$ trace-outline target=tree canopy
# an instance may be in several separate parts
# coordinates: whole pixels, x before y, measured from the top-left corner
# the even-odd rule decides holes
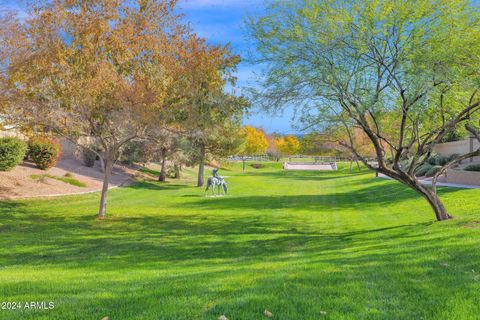
[[[260,81],[261,88],[253,91],[253,96],[267,109],[272,110],[294,104],[302,108],[302,119],[307,126],[320,128],[335,126],[345,132],[337,142],[347,148],[372,169],[398,180],[423,195],[432,206],[438,220],[450,218],[435,192],[424,187],[416,180],[414,172],[430,155],[434,146],[448,135],[466,124],[471,128],[480,108],[479,79],[480,21],[479,5],[466,0],[437,0],[403,1],[369,0],[355,2],[342,0],[338,1],[299,1],[277,2],[270,4],[264,16],[253,18],[249,24],[249,30],[265,69]],[[357,128],[364,133],[374,151],[379,166],[372,167],[353,139]],[[399,165],[403,160],[408,160],[408,167]]]
[[[288,136],[281,136],[276,139],[276,145],[282,154],[287,155],[297,155],[301,148],[301,144],[299,139],[295,136],[291,135],[286,135]]]
[[[1,15],[0,22],[3,28],[0,32],[0,104],[9,109],[7,120],[12,123],[42,126],[96,153],[102,162],[104,177],[99,213],[99,217],[105,217],[108,184],[114,163],[127,142],[164,137],[166,132],[186,135],[204,145],[209,138],[206,128],[213,127],[217,130],[213,135],[224,136],[221,132],[238,123],[245,109],[247,100],[224,93],[226,84],[234,80],[231,74],[240,58],[233,54],[227,45],[208,45],[206,40],[196,35],[177,13],[176,0],[98,0],[94,1],[72,0],[38,1],[31,2],[29,16],[23,21],[16,20],[14,15]]]

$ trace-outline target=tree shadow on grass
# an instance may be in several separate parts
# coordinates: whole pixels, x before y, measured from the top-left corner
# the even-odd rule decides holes
[[[0,291],[5,298],[24,296],[60,300],[58,307],[48,313],[49,319],[83,318],[100,319],[107,314],[113,319],[158,319],[159,314],[164,319],[216,319],[221,314],[240,319],[257,319],[266,307],[281,319],[320,319],[324,310],[332,319],[448,319],[447,311],[454,310],[458,319],[474,318],[478,311],[479,286],[472,269],[478,270],[480,260],[475,230],[469,229],[453,234],[448,233],[449,224],[428,222],[406,224],[400,219],[384,227],[365,226],[361,229],[332,229],[328,223],[310,224],[289,214],[274,215],[262,214],[261,209],[296,208],[327,209],[321,214],[331,216],[339,213],[334,210],[356,207],[367,208],[372,202],[378,208],[394,201],[404,201],[418,197],[415,193],[400,185],[388,182],[345,193],[310,195],[225,197],[181,203],[193,213],[171,214],[164,208],[152,214],[118,215],[99,221],[73,207],[65,207],[64,212],[26,202],[0,202],[0,247],[5,248],[0,255],[2,271],[36,272],[36,281],[20,280],[0,282]],[[153,190],[174,190],[186,186],[149,183],[137,187]],[[36,319],[43,315],[19,311],[5,316],[11,319]],[[461,300],[462,310],[455,310],[445,303],[445,297]],[[42,270],[58,270],[58,279],[42,279]],[[237,209],[254,209],[254,213],[235,215]],[[70,275],[65,279],[61,273],[79,270],[77,275]],[[458,191],[454,189],[443,189],[441,193]]]
[[[443,312],[448,307],[435,299],[439,294],[443,297],[459,290],[478,296],[472,283],[472,276],[468,272],[479,260],[476,244],[466,241],[468,234],[451,237],[446,234],[426,233],[433,223],[422,223],[340,232],[312,230],[286,219],[264,220],[248,216],[226,219],[211,216],[204,220],[201,215],[178,216],[174,215],[139,217],[116,217],[104,224],[83,218],[77,219],[48,217],[25,230],[21,225],[32,216],[28,213],[13,225],[8,238],[0,241],[11,249],[1,255],[1,266],[23,266],[91,270],[92,275],[68,284],[48,281],[18,282],[15,286],[0,282],[0,290],[6,298],[27,293],[48,293],[50,297],[77,297],[65,305],[82,312],[82,317],[98,318],[108,315],[113,318],[136,318],[155,319],[160,313],[164,319],[211,319],[225,313],[232,317],[250,319],[260,317],[265,307],[273,311],[280,319],[317,319],[325,309],[332,318],[346,317],[360,319],[410,319],[424,316],[416,301],[425,301],[430,316]],[[120,270],[120,274],[127,272],[131,277],[116,279],[105,275]],[[55,319],[55,312],[67,312],[65,306],[48,313]],[[93,308],[79,308],[78,304],[101,306]],[[134,276],[138,272],[147,272],[144,277]],[[25,320],[30,314],[21,314]],[[440,263],[451,264],[448,268]]]
[[[393,203],[414,199],[423,199],[419,194],[399,184],[386,183],[382,183],[372,185],[359,189],[349,191],[315,195],[289,195],[267,196],[237,196],[223,197],[212,199],[203,199],[193,202],[185,203],[184,206],[192,208],[207,208],[224,210],[249,209],[257,210],[272,209],[295,208],[300,210],[332,209],[360,208],[364,209],[372,207],[376,208]],[[445,188],[441,190],[441,194],[457,192],[460,190],[453,188]]]
[[[366,241],[378,241],[384,232],[388,232],[388,239],[399,237],[406,238],[410,235],[405,230],[429,224],[403,225],[372,229],[341,232],[293,227],[288,217],[272,220],[246,216],[228,219],[205,219],[200,215],[180,216],[173,215],[138,217],[115,217],[109,221],[99,221],[85,218],[53,217],[25,214],[10,220],[3,220],[8,226],[9,238],[2,241],[2,245],[11,249],[2,254],[1,261],[2,265],[38,265],[51,266],[60,265],[71,268],[88,266],[106,270],[114,270],[118,268],[129,268],[135,265],[144,268],[154,268],[163,263],[180,263],[185,266],[197,264],[199,260],[232,259],[240,259],[247,261],[270,259],[292,249],[304,251],[319,252],[347,249],[357,239],[362,238]]]
[[[368,172],[341,173],[333,171],[324,171],[326,172],[318,171],[249,171],[244,174],[246,176],[259,177],[263,177],[281,179],[286,179],[306,181],[322,181],[327,180],[338,179],[351,178],[351,177],[364,175]]]
[[[130,185],[123,188],[130,189],[134,189],[161,190],[172,190],[181,189],[187,187],[186,185],[176,184],[168,182],[161,182],[163,183],[157,182],[142,181]]]

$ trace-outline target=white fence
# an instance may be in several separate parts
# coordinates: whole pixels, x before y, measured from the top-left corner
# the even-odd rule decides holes
[[[306,157],[290,157],[288,162],[284,162],[283,166],[285,170],[306,170],[329,171],[334,171],[338,170],[336,159],[335,157],[329,157],[315,156],[313,157],[308,157],[309,159],[313,159],[313,161],[305,161]],[[302,161],[297,161],[300,159]]]

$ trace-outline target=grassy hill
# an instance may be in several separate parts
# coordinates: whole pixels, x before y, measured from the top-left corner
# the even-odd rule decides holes
[[[262,169],[249,168],[245,175],[235,165],[221,172],[228,179],[230,195],[223,197],[205,197],[202,189],[196,188],[187,180],[163,184],[146,181],[110,192],[107,220],[96,220],[98,194],[30,201],[0,202],[0,300],[21,303],[22,309],[0,311],[0,319],[101,319],[105,316],[115,319],[216,319],[224,313],[229,319],[262,319],[267,308],[276,319],[474,319],[480,312],[480,219],[479,190],[441,189],[442,197],[455,220],[438,223],[425,201],[396,182],[374,178],[370,171],[349,173],[345,168],[337,172],[287,172],[280,169],[281,164],[270,164]],[[54,302],[52,310],[23,309],[24,303],[31,301]]]

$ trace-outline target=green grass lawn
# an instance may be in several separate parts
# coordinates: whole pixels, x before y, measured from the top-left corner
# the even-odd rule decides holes
[[[98,193],[47,200],[0,202],[0,302],[53,301],[56,307],[51,310],[0,310],[0,319],[102,319],[105,315],[112,319],[216,319],[224,313],[229,319],[266,319],[263,310],[271,310],[274,319],[478,319],[480,312],[480,190],[441,189],[442,198],[456,219],[438,223],[424,200],[394,181],[375,179],[371,172],[349,174],[345,169],[338,172],[284,172],[278,164],[271,164],[261,170],[251,168],[243,175],[236,165],[219,173],[228,177],[230,195],[223,197],[205,197],[202,189],[180,183],[143,182],[129,187],[112,190],[109,197],[108,218],[102,221],[96,219]]]

